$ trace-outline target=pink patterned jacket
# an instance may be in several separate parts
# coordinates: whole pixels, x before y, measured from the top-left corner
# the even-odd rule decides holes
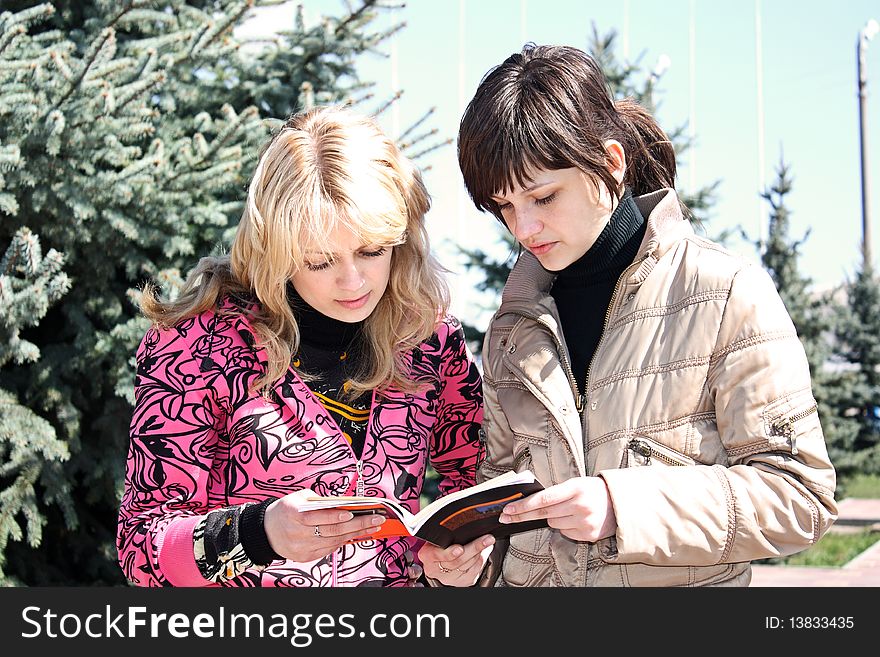
[[[466,344],[460,323],[449,315],[440,322],[434,335],[406,356],[416,379],[427,384],[424,393],[375,392],[362,458],[359,463],[335,422],[292,368],[273,388],[272,400],[248,389],[267,363],[265,351],[258,346],[245,314],[249,302],[224,300],[220,313],[206,312],[166,330],[149,329],[138,350],[135,396],[124,492],[120,508],[117,541],[119,561],[127,580],[139,586],[218,586],[201,577],[193,551],[193,529],[209,511],[310,488],[321,495],[353,495],[360,477],[366,494],[394,498],[416,512],[428,460],[440,476],[441,495],[474,484],[476,468],[484,453],[479,433],[483,414],[480,376]],[[223,586],[400,586],[407,583],[405,550],[416,552],[420,542],[408,537],[367,541],[345,546],[323,559],[307,563],[277,560],[263,570],[252,568]]]

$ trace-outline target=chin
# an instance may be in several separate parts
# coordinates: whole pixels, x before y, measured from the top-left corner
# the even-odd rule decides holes
[[[545,269],[552,272],[558,272],[564,269],[572,263],[572,260],[555,257],[549,258],[538,258],[540,263],[543,267]]]
[[[354,310],[342,310],[334,315],[334,319],[347,323],[357,323],[363,321],[369,317],[375,309],[375,305]]]

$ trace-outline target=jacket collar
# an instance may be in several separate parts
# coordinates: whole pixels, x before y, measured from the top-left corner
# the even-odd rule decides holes
[[[673,189],[667,188],[634,198],[640,212],[647,218],[645,235],[639,248],[638,259],[644,260],[642,264],[632,275],[634,282],[643,281],[660,258],[675,244],[693,231],[689,221],[684,218],[677,194]],[[555,314],[548,303],[550,288],[557,275],[543,268],[537,258],[528,251],[523,251],[516,262],[504,288],[499,313],[527,308],[555,324]]]
[[[635,202],[643,216],[647,217],[647,224],[646,233],[639,251],[641,257],[652,256],[656,259],[660,259],[673,246],[683,238],[693,233],[693,228],[683,215],[679,199],[674,189],[666,188],[645,195],[634,197]]]
[[[273,396],[284,404],[295,417],[307,418],[326,417],[322,423],[329,432],[344,436],[336,422],[292,366],[289,366],[287,374],[271,385]],[[256,359],[264,368],[268,366],[268,359],[265,349],[257,343],[257,334],[249,319],[250,314],[259,308],[259,302],[254,298],[241,298],[225,297],[219,304],[219,310],[232,313],[239,323],[235,325],[235,329],[248,346],[253,350]],[[371,440],[371,430],[367,431],[367,442]],[[372,428],[372,412],[368,426]],[[375,392],[371,403],[376,401]]]

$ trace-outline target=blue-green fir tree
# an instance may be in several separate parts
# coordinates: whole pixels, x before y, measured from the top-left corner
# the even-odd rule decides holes
[[[70,455],[66,443],[56,437],[53,427],[37,413],[21,403],[14,392],[16,375],[21,373],[22,364],[39,361],[40,348],[21,334],[36,325],[51,305],[58,301],[69,289],[69,278],[61,271],[63,256],[52,249],[43,256],[39,240],[27,227],[21,227],[16,232],[0,263],[0,371],[4,372],[4,381],[13,383],[11,389],[0,384],[0,477],[3,484],[0,497],[0,576],[4,581],[2,557],[9,542],[26,540],[31,547],[39,545],[46,520],[41,511],[40,500],[53,500],[62,512],[72,516],[73,503],[63,468]]]
[[[123,584],[116,560],[115,531],[131,411],[134,350],[147,325],[137,311],[138,290],[151,279],[172,295],[198,258],[225,248],[240,214],[249,173],[264,139],[287,115],[308,103],[350,100],[368,103],[370,91],[356,76],[356,61],[364,53],[376,51],[389,32],[376,27],[378,15],[393,8],[374,0],[363,0],[307,26],[302,14],[270,44],[246,50],[233,32],[259,0],[60,0],[44,3],[4,0],[0,17],[0,253],[4,253],[0,301],[0,405],[0,445],[4,463],[0,483],[4,514],[0,530],[0,584]],[[373,99],[376,112],[386,101]]]
[[[835,440],[828,448],[840,477],[844,480],[844,495],[846,479],[855,474],[880,475],[880,342],[877,338],[880,333],[880,279],[872,266],[863,264],[842,287],[844,300],[838,299],[833,306],[832,318],[833,342],[832,361],[834,368],[829,384],[834,412],[830,419],[835,423]]]
[[[793,179],[790,165],[780,156],[775,181],[760,195],[770,206],[767,236],[762,240],[753,240],[754,245],[759,251],[762,264],[771,276],[792,319],[806,353],[811,372],[813,392],[818,404],[819,415],[831,459],[837,469],[841,485],[845,488],[846,479],[857,472],[862,457],[854,458],[852,452],[859,429],[859,420],[851,412],[853,384],[859,377],[856,369],[843,363],[838,342],[834,335],[833,326],[840,323],[840,311],[836,310],[831,293],[817,293],[813,288],[811,279],[801,272],[799,265],[801,247],[809,237],[809,231],[799,240],[791,236],[791,214],[786,199],[793,189]]]

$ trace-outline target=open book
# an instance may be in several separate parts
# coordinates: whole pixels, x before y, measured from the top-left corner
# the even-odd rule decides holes
[[[417,537],[444,548],[454,543],[464,545],[483,535],[492,534],[497,538],[547,525],[546,519],[506,524],[499,523],[498,519],[504,506],[508,503],[528,496],[544,488],[529,470],[518,473],[511,471],[477,485],[445,495],[413,514],[396,501],[378,497],[333,496],[308,498],[299,510],[336,508],[348,510],[355,514],[378,513],[385,515],[387,519],[380,527],[380,531],[365,538],[370,539],[407,535]]]

